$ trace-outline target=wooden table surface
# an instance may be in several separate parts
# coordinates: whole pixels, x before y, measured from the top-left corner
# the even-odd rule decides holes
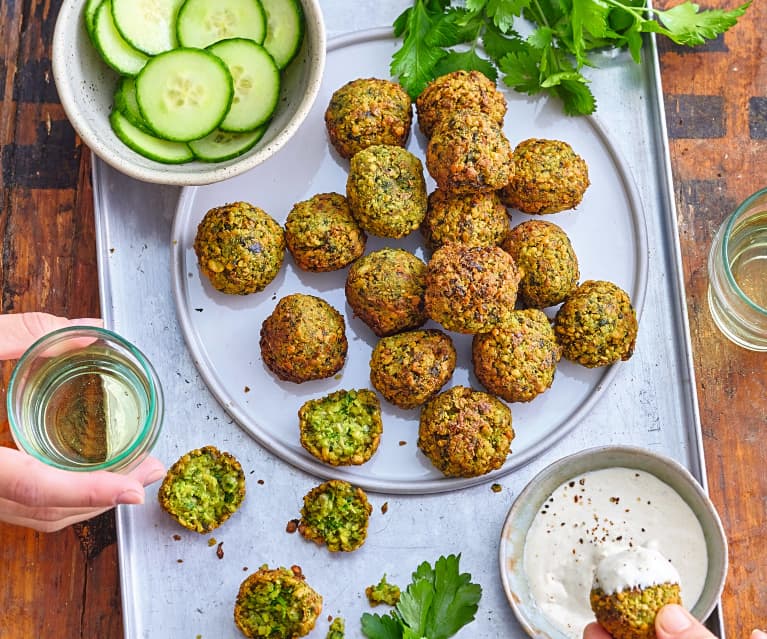
[[[720,38],[695,49],[683,49],[659,40],[663,81],[690,326],[710,492],[722,518],[730,544],[730,571],[722,602],[726,633],[730,639],[744,639],[752,628],[767,626],[767,471],[767,356],[737,348],[722,337],[713,324],[707,308],[707,257],[711,239],[726,214],[749,194],[767,184],[767,37],[767,3],[756,1],[736,26]],[[60,0],[3,0],[0,4],[0,167],[3,182],[0,204],[0,277],[2,313],[39,310],[73,317],[98,316],[99,309],[89,152],[72,130],[58,101],[51,73],[50,44]],[[109,513],[51,535],[0,525],[0,639],[60,638],[117,639],[123,636],[114,519]],[[5,414],[1,412],[0,445],[12,445]],[[4,363],[0,383],[3,396],[11,370],[11,363]],[[708,8],[733,8],[736,3],[714,0],[702,4]],[[660,7],[676,2],[655,2]]]

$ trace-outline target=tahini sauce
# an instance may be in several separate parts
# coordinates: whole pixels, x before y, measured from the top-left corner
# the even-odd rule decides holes
[[[617,467],[592,471],[568,481],[557,488],[539,510],[527,534],[524,551],[524,568],[533,598],[552,624],[574,639],[580,639],[584,625],[595,619],[588,600],[597,564],[607,555],[638,546],[650,548],[665,556],[679,573],[681,596],[685,607],[692,607],[702,592],[708,567],[706,545],[701,525],[687,503],[668,485],[649,473],[634,469]]]

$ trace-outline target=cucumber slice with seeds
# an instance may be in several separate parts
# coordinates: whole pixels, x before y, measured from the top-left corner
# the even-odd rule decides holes
[[[263,125],[253,131],[241,133],[232,133],[218,130],[201,139],[190,141],[188,146],[198,160],[206,162],[218,162],[234,158],[250,150],[262,137],[268,126]]]
[[[158,55],[150,59],[136,79],[136,95],[142,117],[154,132],[160,137],[170,140],[185,142],[206,136],[218,127],[228,112],[234,94],[232,77],[222,60],[205,50],[190,48],[178,48]]]
[[[210,46],[207,50],[222,59],[232,75],[234,88],[234,95],[229,111],[219,126],[222,131],[237,132],[251,131],[265,122],[271,117],[278,103],[280,87],[280,72],[274,61],[265,48],[251,40],[242,38],[234,38],[221,41]]]
[[[135,75],[147,64],[148,56],[134,48],[122,38],[114,23],[111,7],[111,0],[103,0],[96,10],[93,28],[93,39],[95,46],[106,63],[119,73],[123,75]]]
[[[121,35],[130,45],[148,55],[155,55],[173,48],[177,46],[175,29],[177,13],[184,0],[111,0],[113,18],[117,29]]]
[[[133,150],[147,158],[159,162],[169,164],[178,164],[187,162],[195,158],[191,150],[185,143],[167,141],[148,134],[132,124],[118,110],[113,110],[110,116],[110,123],[113,130],[123,143]]]
[[[267,24],[267,30],[263,45],[271,55],[280,69],[285,68],[296,55],[303,39],[305,26],[303,10],[298,0],[261,0],[266,16]]]
[[[236,37],[248,38],[261,45],[266,35],[266,16],[259,0],[186,0],[179,11],[176,25],[178,42],[182,46],[204,48],[221,40]]]

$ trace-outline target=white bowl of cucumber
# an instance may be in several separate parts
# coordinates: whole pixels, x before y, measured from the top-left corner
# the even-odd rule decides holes
[[[80,138],[97,156],[121,172],[144,182],[174,185],[199,185],[217,182],[245,172],[271,157],[296,133],[317,98],[325,63],[326,44],[324,24],[319,0],[63,0],[53,35],[52,62],[54,79],[63,109]]]

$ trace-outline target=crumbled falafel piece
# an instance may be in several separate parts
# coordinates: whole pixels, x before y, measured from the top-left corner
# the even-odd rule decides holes
[[[324,116],[326,127],[331,144],[342,157],[349,159],[358,152],[370,146],[382,144],[405,147],[411,128],[413,111],[411,98],[399,83],[390,80],[375,78],[360,78],[347,83],[335,91],[332,95]]]
[[[464,110],[483,112],[501,127],[507,110],[506,100],[502,92],[498,90],[495,83],[481,72],[475,70],[469,71],[457,70],[436,78],[429,83],[416,99],[416,109],[419,128],[428,139],[440,121],[454,111]]]
[[[321,193],[294,205],[288,215],[285,224],[285,238],[287,246],[297,266],[305,271],[322,272],[338,270],[348,265],[363,254],[366,246],[366,236],[353,217],[345,196],[338,193]]]
[[[245,476],[240,464],[234,456],[209,445],[187,452],[170,467],[158,491],[158,502],[165,511],[183,527],[199,533],[207,533],[224,523],[240,506],[245,496]]]
[[[330,624],[325,639],[344,639],[345,635],[345,620],[341,617],[335,617]]]
[[[514,435],[511,410],[499,399],[487,393],[462,386],[455,386],[429,400],[422,410],[419,427],[418,447],[437,469],[449,477],[476,477],[501,467],[507,458]]]
[[[308,634],[314,627],[322,609],[322,597],[306,583],[305,578],[299,567],[269,569],[267,565],[263,565],[241,583],[234,606],[234,621],[242,633],[250,639],[297,639]]]
[[[245,295],[260,291],[273,281],[282,266],[285,250],[284,232],[281,226],[263,210],[246,202],[234,202],[210,209],[198,225],[193,246],[201,271],[218,291],[229,294]]]
[[[457,243],[475,246],[487,246],[500,245],[510,227],[506,208],[495,191],[458,193],[438,189],[429,194],[426,216],[420,228],[428,247],[434,250],[448,243]]]
[[[300,522],[298,528],[299,532],[303,537],[320,545],[324,544],[332,552],[342,551],[351,552],[362,546],[366,540],[369,518],[372,508],[365,493],[361,488],[353,486],[346,481],[333,479],[325,482],[314,488],[304,496]]]
[[[382,237],[401,238],[418,228],[425,216],[427,207],[427,194],[422,162],[418,157],[401,147],[389,145],[373,145],[352,156],[346,187],[346,194],[352,214],[361,228],[368,233]]]
[[[590,593],[590,603],[597,620],[615,639],[655,639],[655,618],[658,612],[664,605],[672,603],[681,604],[680,587],[677,583],[666,583],[643,587],[632,587],[617,593],[608,594],[599,588],[593,588]]]
[[[539,309],[526,309],[513,312],[509,324],[486,333],[475,335],[472,344],[472,360],[475,374],[484,387],[490,392],[509,402],[528,402],[551,387],[561,354],[561,348],[557,342],[553,328],[547,316]]]
[[[502,201],[508,206],[529,214],[548,214],[574,208],[580,204],[586,190],[590,184],[587,165],[584,159],[576,153],[568,143],[556,140],[532,138],[520,142],[515,148],[512,155],[515,171],[509,182],[499,193]]]
[[[429,317],[447,329],[462,333],[486,333],[495,327],[507,324],[515,306],[520,275],[512,257],[499,247],[475,247],[456,244],[448,244],[435,251],[427,265],[425,300],[425,308]]]
[[[345,332],[345,322],[343,316],[327,302],[315,296],[297,293],[281,298],[273,311],[262,323],[260,338],[261,355],[265,365],[280,379],[297,383],[330,377],[339,371],[344,365],[348,349],[348,343]]]
[[[346,298],[356,317],[358,317],[379,337],[387,336],[406,330],[422,326],[427,320],[424,304],[427,266],[421,259],[404,249],[387,247],[372,252],[360,258],[350,267],[345,284],[345,292]]]
[[[437,393],[451,377],[455,369],[457,356],[451,338],[443,332],[435,329],[427,329],[404,332],[380,339],[372,351],[370,362],[370,378],[373,385],[387,401],[403,409],[409,409],[421,405]]]
[[[401,593],[400,589],[397,585],[388,583],[385,573],[378,584],[366,587],[365,592],[370,605],[374,607],[382,603],[391,606],[395,606],[399,601]]]
[[[508,231],[503,240],[501,247],[511,255],[520,271],[519,296],[523,304],[527,307],[540,309],[559,304],[577,288],[580,274],[578,260],[569,238],[564,230],[557,225],[547,221],[537,220],[527,220]]]
[[[493,191],[505,187],[511,179],[515,169],[512,159],[512,148],[502,128],[488,116],[482,113],[463,110],[454,112],[447,116],[434,131],[428,143],[426,153],[426,168],[440,189],[456,192]]]
[[[628,294],[612,282],[599,280],[587,280],[568,296],[556,314],[554,322],[555,333],[562,348],[563,357],[587,367],[596,367],[608,365],[621,360],[628,360],[633,354],[638,331],[637,317]]]
[[[366,389],[358,390],[339,390],[320,398],[308,400],[298,410],[300,438],[301,445],[313,456],[333,466],[362,464],[369,460],[378,448],[382,431],[381,409],[379,399],[373,391]]]

